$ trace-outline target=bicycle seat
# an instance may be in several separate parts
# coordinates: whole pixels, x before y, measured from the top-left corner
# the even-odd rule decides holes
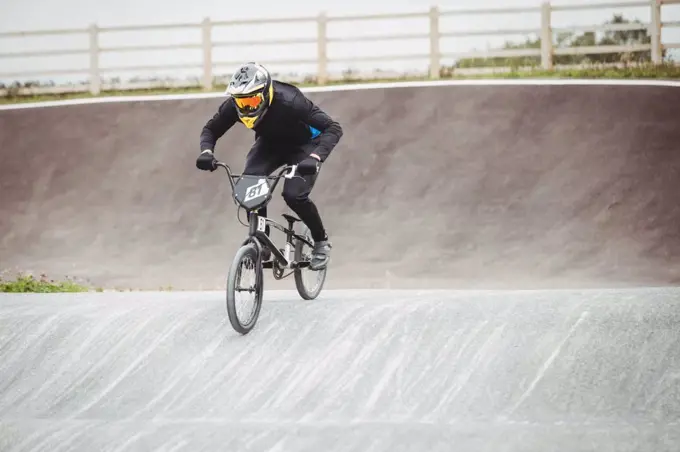
[[[285,213],[281,215],[288,221],[291,222],[295,223],[293,222],[301,221],[301,220],[291,215]]]

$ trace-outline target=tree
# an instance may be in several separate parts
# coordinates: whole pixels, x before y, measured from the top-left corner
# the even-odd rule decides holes
[[[568,48],[592,46],[607,46],[641,44],[651,44],[651,38],[648,33],[647,29],[633,30],[607,31],[600,32],[601,36],[598,40],[597,34],[593,32],[585,32],[581,34],[570,32],[557,33],[554,43],[554,48]],[[553,59],[555,64],[563,65],[568,64],[630,62],[651,62],[651,50],[644,51],[605,53],[604,54],[592,53],[581,55],[555,55]],[[540,66],[540,57],[526,57],[465,58],[457,61],[453,68],[485,67],[498,67],[507,66],[515,68],[522,66]],[[532,48],[541,49],[541,38],[528,38],[522,43],[506,42],[502,49],[523,49]],[[605,22],[605,24],[643,24],[638,20],[632,21],[625,19],[623,15],[615,14],[611,20]]]

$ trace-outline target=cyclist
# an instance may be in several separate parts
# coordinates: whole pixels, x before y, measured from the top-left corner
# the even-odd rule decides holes
[[[310,268],[314,270],[323,269],[329,263],[331,246],[328,235],[316,206],[309,198],[321,167],[344,134],[340,125],[310,100],[295,86],[273,79],[270,74],[262,65],[252,62],[243,65],[236,70],[228,84],[225,93],[228,97],[204,126],[200,135],[200,154],[195,162],[198,169],[212,171],[216,169],[214,151],[216,143],[235,123],[240,122],[255,132],[255,140],[247,156],[243,174],[267,176],[283,164],[297,164],[302,178],[285,179],[282,195],[286,203],[308,227],[314,241]],[[258,215],[267,216],[266,206],[258,211]],[[264,260],[269,260],[272,252],[265,250]]]

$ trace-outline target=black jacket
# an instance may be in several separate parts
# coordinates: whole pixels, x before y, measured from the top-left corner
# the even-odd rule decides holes
[[[324,161],[339,141],[343,133],[341,126],[311,101],[295,86],[282,82],[273,80],[274,93],[273,101],[261,121],[254,129],[257,138],[261,136],[272,141],[288,145],[302,145],[310,142],[313,136],[313,128],[321,132],[316,139],[318,146],[314,152]],[[235,124],[239,122],[233,98],[229,97],[219,108],[217,113],[204,125],[200,137],[200,145],[201,151],[208,149],[213,151],[217,140]]]

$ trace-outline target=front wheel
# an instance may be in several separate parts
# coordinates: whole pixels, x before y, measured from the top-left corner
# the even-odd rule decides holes
[[[227,311],[231,325],[240,334],[244,335],[250,332],[257,322],[262,304],[263,286],[263,271],[257,260],[257,251],[254,244],[250,243],[239,248],[234,258],[228,274],[227,287]],[[243,293],[252,299],[250,310],[245,312],[245,319],[237,306],[237,301]],[[244,285],[244,278],[248,287]]]
[[[294,277],[297,291],[302,298],[308,300],[315,299],[320,293],[323,287],[326,277],[327,271],[327,267],[317,271],[313,270],[308,267],[296,268],[294,271]],[[301,240],[296,240],[294,257],[297,262],[306,261],[311,261],[312,248]],[[313,242],[309,229],[305,226],[302,234],[311,242]]]

